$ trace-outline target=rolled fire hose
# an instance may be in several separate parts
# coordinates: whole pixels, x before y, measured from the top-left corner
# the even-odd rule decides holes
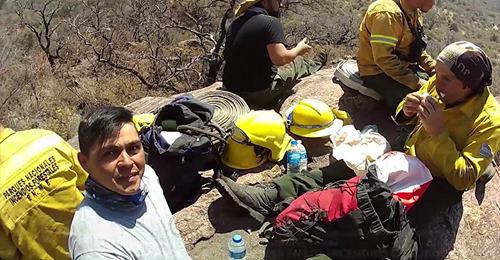
[[[215,109],[212,121],[224,129],[226,132],[230,130],[234,121],[241,116],[246,114],[250,112],[250,109],[244,100],[239,96],[231,92],[220,90],[214,90],[196,95],[196,98],[203,102],[213,105]]]

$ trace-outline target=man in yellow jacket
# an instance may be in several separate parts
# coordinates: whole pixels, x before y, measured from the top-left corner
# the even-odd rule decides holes
[[[428,12],[434,5],[436,0],[377,0],[370,5],[363,19],[359,29],[359,46],[357,57],[359,72],[365,87],[373,89],[381,95],[385,104],[394,110],[405,95],[418,89],[426,82],[416,74],[418,65],[426,72],[432,74],[435,64],[435,60],[425,52],[426,45],[422,26],[423,19],[422,12]]]
[[[395,120],[401,123],[416,123],[416,127],[407,139],[404,149],[409,154],[417,157],[425,163],[435,177],[442,178],[457,190],[462,191],[472,188],[477,180],[492,161],[494,152],[500,147],[500,112],[497,101],[486,88],[486,84],[491,84],[491,64],[483,51],[471,43],[463,41],[454,43],[446,47],[439,55],[436,70],[440,73],[439,77],[433,76],[419,91],[408,94],[398,107]]]
[[[78,162],[77,153],[71,146],[55,133],[47,130],[38,129],[16,132],[0,125],[0,259],[69,259],[68,242],[69,230],[74,213],[83,198],[82,193],[87,174]]]
[[[426,192],[408,215],[413,221],[422,241],[421,248],[428,254],[432,251],[432,258],[443,258],[447,252],[425,249],[433,246],[432,239],[439,244],[444,244],[442,237],[436,238],[437,234],[433,234],[432,225],[441,222],[448,223],[449,229],[458,229],[458,223],[450,225],[450,220],[443,220],[449,217],[447,211],[460,205],[463,192],[474,187],[476,182],[482,178],[492,178],[495,171],[491,164],[494,156],[500,147],[500,106],[487,88],[492,82],[492,67],[489,59],[481,49],[472,43],[461,41],[449,45],[437,56],[436,74],[419,91],[408,94],[397,108],[396,121],[402,124],[417,124],[409,135],[404,146],[404,151],[410,155],[417,156],[430,170],[434,179]]]

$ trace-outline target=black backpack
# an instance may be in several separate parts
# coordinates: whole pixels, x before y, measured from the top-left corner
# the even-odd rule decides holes
[[[270,240],[266,252],[266,259],[304,259],[320,254],[326,255],[332,259],[416,259],[418,246],[415,231],[410,226],[402,203],[393,199],[391,192],[385,183],[380,181],[370,173],[362,178],[358,176],[345,181],[338,181],[319,191],[308,192],[291,202],[289,206],[279,214],[274,225],[260,235]],[[370,171],[374,171],[375,167],[370,167]]]
[[[211,121],[214,111],[214,106],[200,101],[190,95],[183,95],[163,107],[156,116],[153,125],[141,131],[141,140],[148,157],[148,164],[156,171],[166,199],[170,209],[174,213],[191,204],[202,194],[202,180],[200,172],[212,169],[216,172],[220,171],[222,167],[220,156],[224,148],[226,134],[224,130]],[[174,135],[170,141],[162,136],[162,130]]]

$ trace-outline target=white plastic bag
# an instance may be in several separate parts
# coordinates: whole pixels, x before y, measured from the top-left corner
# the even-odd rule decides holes
[[[376,126],[370,126],[366,127],[361,131],[355,129],[353,125],[348,125],[343,127],[334,135],[330,137],[333,145],[332,154],[333,157],[338,160],[344,160],[347,166],[353,170],[358,176],[362,176],[366,175],[369,166],[382,155],[390,150],[390,146],[386,139],[376,131]]]

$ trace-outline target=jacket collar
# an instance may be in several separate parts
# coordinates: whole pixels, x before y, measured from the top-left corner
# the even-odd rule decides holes
[[[472,118],[474,115],[476,113],[484,107],[490,94],[489,90],[486,88],[481,95],[475,95],[457,106],[459,110],[469,118]]]
[[[1,143],[10,136],[16,132],[10,128],[5,128],[1,131],[0,132],[0,143]]]

